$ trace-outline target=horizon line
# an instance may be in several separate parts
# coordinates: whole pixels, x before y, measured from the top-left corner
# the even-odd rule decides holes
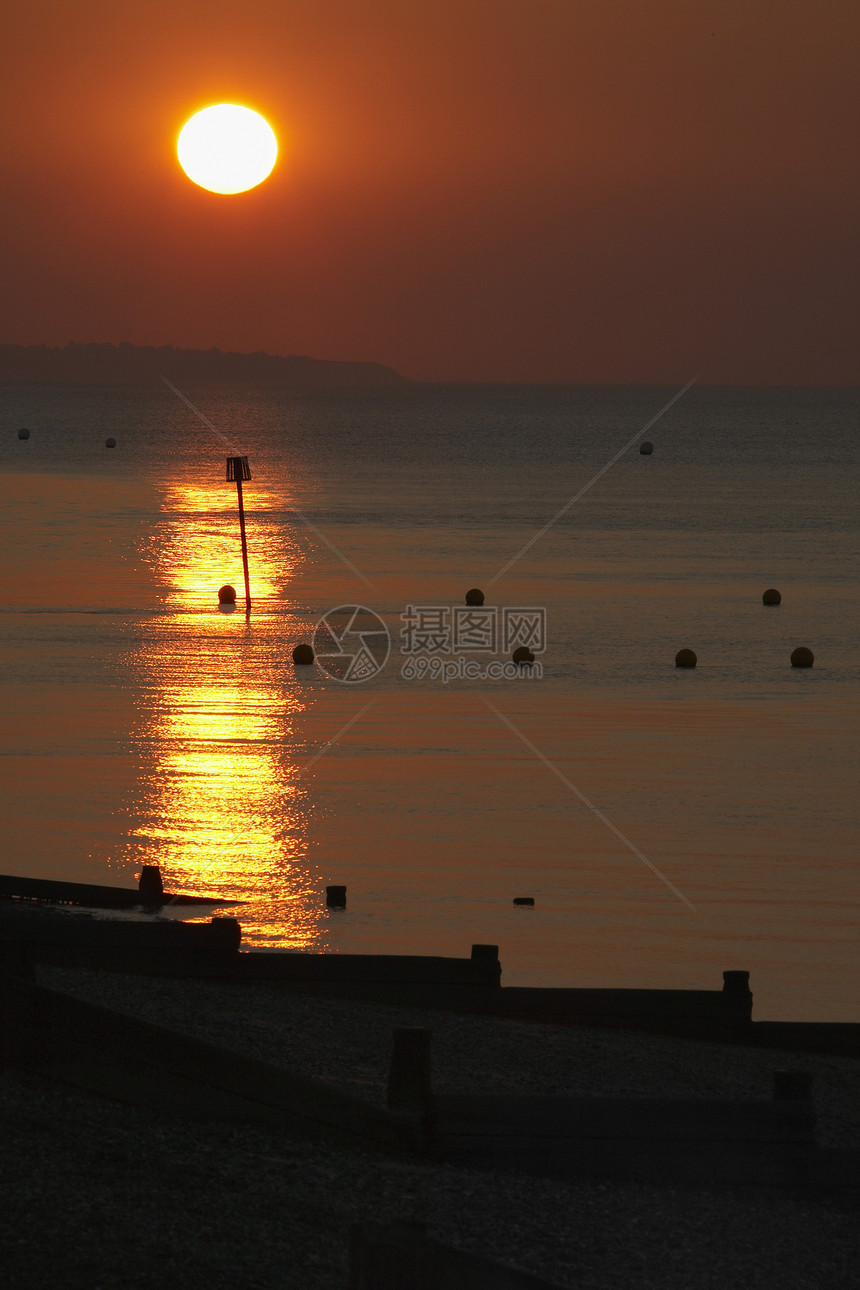
[[[410,385],[449,386],[635,388],[661,388],[673,385],[675,378],[643,378],[627,377],[611,378],[571,377],[506,379],[496,378],[474,378],[416,377],[405,375],[390,363],[377,359],[335,358],[296,353],[284,354],[263,350],[244,350],[222,349],[218,346],[203,347],[174,345],[171,341],[160,344],[140,344],[128,341],[72,340],[59,344],[40,342],[0,341],[0,350],[9,349],[48,351],[58,353],[85,348],[108,348],[113,350],[156,351],[170,350],[177,354],[211,355],[226,358],[259,358],[282,362],[298,361],[324,365],[378,368],[396,375],[401,381]],[[860,389],[860,377],[855,381],[794,380],[711,378],[699,383],[700,388],[777,389]],[[13,378],[0,377],[0,384],[15,383]],[[106,382],[115,378],[105,377]]]

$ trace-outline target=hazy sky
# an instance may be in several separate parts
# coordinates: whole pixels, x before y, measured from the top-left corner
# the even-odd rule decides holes
[[[3,106],[0,342],[60,344],[93,340],[291,353],[386,362],[411,377],[438,380],[683,382],[699,370],[705,382],[858,383],[858,162],[860,5],[844,0],[527,0],[139,0],[10,0],[5,9],[0,67]],[[246,195],[219,197],[192,185],[175,161],[175,137],[192,111],[218,101],[238,101],[264,112],[281,139],[281,158],[269,181]]]

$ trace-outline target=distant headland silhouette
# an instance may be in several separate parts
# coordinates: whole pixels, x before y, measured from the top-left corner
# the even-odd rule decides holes
[[[0,345],[0,382],[98,382],[149,383],[162,375],[178,382],[263,382],[282,385],[291,389],[382,387],[405,386],[411,382],[393,369],[377,363],[325,360],[302,356],[281,356],[260,352],[247,353],[223,352],[216,348],[205,350],[183,349],[170,346],[137,346],[124,342],[118,345],[106,343],[70,343],[63,347],[36,345]]]

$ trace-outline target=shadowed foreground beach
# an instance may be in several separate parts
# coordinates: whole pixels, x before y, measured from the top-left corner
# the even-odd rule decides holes
[[[403,1219],[425,1223],[429,1236],[542,1277],[551,1285],[589,1290],[626,1287],[813,1289],[852,1286],[860,1257],[856,1192],[814,1196],[757,1187],[680,1188],[561,1181],[502,1171],[485,1171],[309,1143],[275,1130],[178,1119],[167,1103],[161,1116],[7,1071],[0,1078],[3,1183],[2,1258],[9,1286],[86,1288],[253,1287],[263,1290],[347,1290],[349,1229],[355,1222]],[[383,1106],[393,1026],[432,1026],[436,1091],[751,1097],[768,1097],[774,1069],[812,1071],[819,1145],[860,1146],[857,1064],[850,1059],[764,1051],[657,1036],[550,1026],[297,996],[264,989],[115,976],[78,969],[40,969],[43,984],[319,1079]]]

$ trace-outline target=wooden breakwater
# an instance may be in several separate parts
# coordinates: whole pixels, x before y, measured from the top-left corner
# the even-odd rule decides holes
[[[57,906],[77,906],[95,909],[127,910],[141,908],[159,909],[167,905],[190,906],[204,905],[221,906],[241,904],[242,902],[209,895],[175,894],[164,891],[158,865],[143,866],[137,889],[22,877],[11,875],[0,875],[0,902],[16,902],[46,904]]]
[[[431,1008],[533,1022],[646,1031],[686,1037],[844,1056],[860,1057],[860,1025],[853,1023],[795,1023],[752,1020],[753,999],[747,972],[725,971],[721,990],[626,989],[503,987],[497,946],[474,944],[470,957],[315,954],[305,952],[241,950],[241,926],[230,917],[213,918],[206,923],[95,918],[0,902],[0,960],[13,959],[160,976],[176,976],[272,987],[303,994],[372,1003]]]
[[[729,1040],[744,1036],[751,1022],[752,1001],[747,972],[724,972],[722,990],[563,989],[503,987],[496,946],[475,945],[469,958],[320,954],[239,954],[236,979],[251,982],[262,982],[307,994],[369,1002],[429,1007],[540,1022],[632,1028],[697,1037]]]
[[[444,1161],[472,1168],[505,1168],[547,1176],[664,1184],[805,1186],[812,1182],[815,1116],[812,1100],[637,1097],[509,1096],[477,1093],[434,1097],[432,1122],[434,1151]]]
[[[68,1084],[163,1115],[266,1125],[315,1140],[399,1152],[419,1153],[426,1148],[420,1116],[381,1109],[325,1084],[161,1026],[149,1023],[6,974],[0,992],[0,1064]]]
[[[249,984],[262,983],[309,995],[385,1004],[440,1008],[456,1011],[485,1013],[494,1011],[500,990],[501,968],[497,956],[452,957],[251,952],[238,954],[235,966],[236,980]]]
[[[852,1149],[821,1150],[817,1144],[811,1074],[800,1071],[773,1071],[772,1098],[571,1095],[437,1092],[432,1087],[431,1030],[413,1027],[394,1030],[388,1085],[388,1107],[419,1115],[426,1129],[429,1156],[445,1163],[476,1169],[501,1169],[563,1179],[675,1186],[759,1186],[860,1192],[860,1151]]]
[[[500,992],[495,1015],[518,1019],[559,1024],[641,1029],[698,1037],[729,1040],[745,1036],[751,1021],[753,999],[747,972],[724,971],[722,990],[552,988],[505,987]]]
[[[148,921],[128,919],[90,917],[84,914],[47,911],[42,909],[0,905],[0,957],[20,963],[24,961],[154,975],[190,976],[214,979],[229,977],[239,952],[241,929],[236,919],[214,917],[205,923],[186,923],[168,920]]]
[[[410,1154],[468,1168],[513,1170],[549,1177],[671,1185],[753,1185],[860,1192],[860,1151],[817,1148],[810,1075],[796,1071],[774,1071],[772,1099],[641,1096],[572,1096],[436,1092],[432,1086],[431,1030],[413,1026],[395,1030],[388,1084],[388,1108],[383,1110],[317,1081],[221,1047],[36,984],[7,961],[0,991],[0,1064],[68,1084],[163,1115],[262,1124],[316,1140]]]

